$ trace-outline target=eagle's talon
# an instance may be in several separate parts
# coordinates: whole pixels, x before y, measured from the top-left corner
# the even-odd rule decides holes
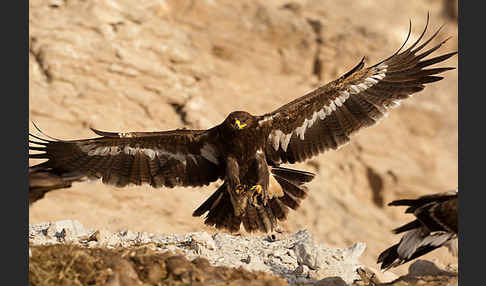
[[[264,197],[263,187],[259,184],[252,186],[250,189],[253,193],[251,197],[252,197],[252,200],[254,203],[255,204],[258,200],[259,197],[264,204],[264,205],[266,204],[265,195]]]
[[[260,185],[259,184],[252,186],[250,189],[250,190],[255,192],[259,194],[262,194],[263,192],[263,187]]]

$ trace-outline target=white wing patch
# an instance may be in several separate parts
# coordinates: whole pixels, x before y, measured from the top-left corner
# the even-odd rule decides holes
[[[378,81],[378,80],[375,79],[371,77],[369,77],[365,79],[365,82],[368,84],[373,85],[379,82]]]
[[[275,150],[278,150],[280,142],[280,137],[285,134],[280,130],[275,130],[274,132],[273,130],[269,136],[269,139],[272,145]]]
[[[307,127],[308,120],[306,118],[301,126],[296,128],[294,132],[301,140],[304,140],[305,138],[305,131]]]
[[[305,140],[305,133],[307,129],[313,126],[313,125],[318,119],[323,120],[335,110],[343,105],[348,98],[353,94],[357,94],[367,89],[376,84],[385,77],[387,69],[387,65],[381,63],[376,69],[375,74],[367,78],[363,82],[356,85],[351,85],[345,90],[340,91],[337,97],[327,105],[323,106],[323,108],[313,113],[310,119],[305,119],[301,126],[298,127],[290,133],[286,134],[280,130],[275,130],[270,133],[268,139],[272,146],[277,151],[281,147],[283,151],[286,151],[293,133],[301,140]],[[399,105],[399,101],[394,101],[386,108],[392,108]],[[259,122],[261,124],[269,120],[273,119],[273,116],[267,116]]]
[[[351,85],[348,90],[350,94],[355,94],[359,93],[376,84],[381,80],[385,78],[386,73],[387,69],[387,65],[383,64],[378,65],[376,68],[375,74],[367,78],[365,78],[364,82],[360,83],[356,85]]]
[[[352,94],[356,94],[360,92],[361,90],[357,87],[359,86],[353,85],[351,85],[350,88],[350,93]]]
[[[126,146],[122,149],[117,146],[106,146],[98,147],[94,144],[79,145],[81,151],[85,152],[89,156],[105,156],[109,155],[114,156],[119,154],[122,152],[128,155],[134,156],[138,153],[142,153],[148,157],[152,160],[156,159],[156,156],[160,158],[164,157],[177,160],[186,165],[187,159],[191,159],[197,165],[197,161],[195,156],[191,154],[173,153],[163,150],[159,149],[155,149],[136,147]]]
[[[217,159],[218,155],[218,154],[215,148],[210,144],[205,144],[201,150],[201,156],[202,156],[209,161],[217,165],[219,165],[219,160]]]
[[[278,113],[270,116],[266,116],[261,120],[257,123],[261,126],[266,122],[272,120]]]

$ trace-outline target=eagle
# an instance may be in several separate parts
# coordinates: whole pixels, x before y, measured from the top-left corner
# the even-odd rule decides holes
[[[442,246],[447,246],[452,253],[457,256],[458,214],[458,190],[433,194],[420,197],[416,199],[411,199],[395,200],[388,204],[391,206],[409,206],[404,213],[413,213],[417,219],[393,230],[394,234],[405,233],[399,242],[381,253],[378,258],[377,263],[381,263],[381,269],[386,270],[398,266],[432,251]]]
[[[107,132],[90,128],[99,137],[79,140],[61,140],[48,136],[38,129],[46,138],[29,133],[29,150],[40,152],[29,153],[29,158],[48,160],[30,167],[31,173],[45,172],[68,178],[101,179],[103,183],[120,187],[147,184],[155,188],[180,186],[189,187],[203,186],[221,179],[221,184],[212,195],[193,212],[194,217],[205,215],[205,224],[232,232],[238,232],[242,223],[247,232],[271,232],[275,230],[278,222],[285,220],[290,209],[296,210],[308,193],[307,184],[316,176],[312,173],[288,168],[281,165],[301,162],[329,150],[335,150],[349,142],[350,136],[363,128],[374,125],[402,100],[424,89],[425,85],[443,79],[438,74],[455,68],[449,67],[425,68],[450,58],[458,52],[452,52],[426,59],[431,54],[442,46],[447,39],[430,48],[423,49],[439,32],[442,26],[428,39],[421,42],[430,20],[427,15],[427,23],[419,38],[406,49],[403,49],[411,34],[411,21],[405,42],[394,54],[374,65],[365,68],[365,57],[353,68],[340,77],[271,112],[261,115],[253,115],[244,111],[232,111],[222,123],[206,130],[177,129],[166,131],[144,132]]]

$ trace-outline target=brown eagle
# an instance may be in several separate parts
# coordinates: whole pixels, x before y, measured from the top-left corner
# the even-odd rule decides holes
[[[284,168],[279,164],[300,162],[331,149],[335,150],[350,140],[350,135],[363,128],[373,125],[385,115],[389,109],[398,105],[400,101],[424,89],[425,84],[443,79],[435,75],[454,68],[424,68],[446,60],[457,53],[453,52],[428,59],[424,59],[439,48],[445,41],[429,49],[423,49],[438,33],[440,29],[424,42],[420,43],[428,25],[429,18],[422,34],[410,47],[402,51],[411,33],[411,23],[406,41],[392,56],[370,67],[365,67],[364,58],[352,69],[339,78],[267,114],[256,116],[244,111],[231,112],[222,123],[207,130],[176,130],[156,132],[135,132],[123,133],[105,132],[92,129],[100,137],[80,140],[49,140],[30,134],[34,139],[29,141],[29,150],[41,151],[28,157],[48,160],[31,167],[32,173],[47,172],[63,177],[76,177],[101,178],[102,182],[120,187],[130,184],[140,185],[145,183],[154,187],[203,186],[220,179],[224,182],[201,206],[194,211],[193,216],[200,216],[208,212],[204,220],[206,224],[234,232],[239,230],[242,222],[247,231],[273,231],[279,220],[285,220],[289,209],[297,209],[302,199],[306,197],[307,190],[304,185],[315,177],[312,173]]]
[[[381,269],[386,270],[400,265],[423,255],[431,251],[444,245],[448,246],[452,253],[457,255],[458,215],[458,190],[446,192],[423,196],[416,199],[408,199],[392,201],[389,205],[394,206],[408,206],[405,212],[414,214],[417,219],[393,230],[395,234],[406,232],[400,242],[385,250],[379,255],[377,263],[381,263]]]

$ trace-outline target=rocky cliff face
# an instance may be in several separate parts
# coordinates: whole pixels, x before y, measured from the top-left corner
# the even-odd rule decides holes
[[[427,10],[431,13],[430,33],[446,22],[446,27],[434,42],[453,36],[442,49],[443,53],[457,50],[457,22],[443,16],[443,1],[324,1],[320,0],[294,1],[183,1],[115,1],[101,0],[71,1],[46,1],[30,0],[29,83],[30,116],[47,134],[64,139],[93,137],[88,126],[110,131],[145,131],[184,128],[206,128],[219,123],[233,110],[245,110],[256,115],[268,112],[337,77],[351,68],[365,55],[371,64],[391,55],[401,44],[407,35],[408,19],[412,19],[412,37],[416,38],[425,25]],[[367,247],[359,261],[374,269],[377,254],[400,239],[389,231],[410,219],[401,209],[385,207],[388,202],[395,199],[454,189],[458,185],[457,166],[457,70],[446,72],[444,80],[430,85],[422,92],[405,102],[378,125],[362,131],[340,150],[323,154],[295,167],[317,173],[316,179],[310,184],[309,196],[298,211],[292,212],[281,228],[290,234],[302,229],[309,230],[318,242],[334,247],[348,248],[358,241],[366,242]],[[191,217],[191,213],[216,187],[186,189],[180,188],[155,190],[148,187],[133,187],[118,189],[97,182],[74,184],[72,188],[49,193],[30,208],[30,223],[76,218],[88,227],[118,231],[125,229],[155,233],[217,232],[203,224],[201,219]],[[444,265],[456,261],[444,248],[423,257]],[[398,275],[406,273],[408,266],[403,266],[391,271]],[[457,66],[457,56],[447,62],[448,66]]]

